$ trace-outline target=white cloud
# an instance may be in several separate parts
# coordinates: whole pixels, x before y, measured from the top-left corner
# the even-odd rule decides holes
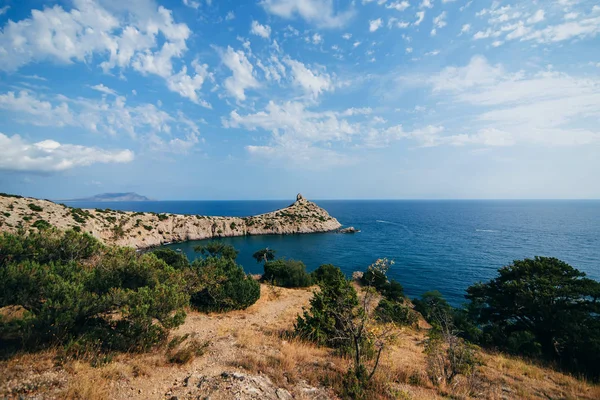
[[[225,20],[228,21],[235,19],[235,13],[233,11],[229,11],[226,15]]]
[[[461,29],[460,34],[467,33],[471,30],[471,25],[469,24],[463,24]]]
[[[545,18],[545,14],[544,10],[537,10],[535,14],[527,19],[527,23],[529,24],[533,24],[538,23],[544,20]]]
[[[479,110],[477,117],[466,125],[482,125],[482,130],[475,136],[457,137],[466,143],[477,141],[507,145],[515,143],[529,143],[554,146],[600,143],[600,132],[593,121],[600,117],[600,80],[593,78],[578,78],[552,71],[544,71],[534,74],[517,73],[513,74],[507,73],[502,66],[489,64],[485,58],[476,55],[466,67],[448,67],[429,80],[434,92],[449,94],[454,102],[462,102],[472,107],[472,111]]]
[[[418,26],[421,24],[425,17],[425,13],[424,11],[420,11],[416,13],[417,20],[414,23],[414,25]]]
[[[260,87],[260,83],[255,78],[252,64],[248,60],[243,51],[234,51],[229,45],[226,51],[221,51],[221,58],[223,62],[232,72],[232,76],[225,79],[224,86],[229,93],[238,100],[242,101],[246,99],[245,90]]]
[[[385,6],[389,9],[394,9],[398,11],[403,11],[410,7],[410,5],[408,1],[404,0],[400,1],[396,1]]]
[[[265,10],[271,14],[276,15],[283,18],[290,19],[297,15],[308,22],[324,28],[338,28],[344,26],[355,13],[352,9],[338,13],[334,9],[334,4],[332,0],[262,0],[260,3]]]
[[[287,58],[282,61],[290,67],[293,78],[293,82],[304,90],[308,94],[314,98],[317,98],[322,92],[334,90],[334,87],[331,76],[325,72],[319,72],[309,69],[302,63],[298,61]]]
[[[558,42],[575,38],[579,38],[594,37],[600,33],[600,16],[597,17],[583,18],[577,21],[572,21],[566,22],[556,25],[551,25],[539,30],[532,32],[520,40],[533,40],[542,43],[547,43]]]
[[[175,73],[173,66],[173,60],[182,58],[187,49],[186,42],[192,32],[186,24],[174,22],[172,12],[161,6],[157,7],[150,2],[105,2],[101,5],[95,0],[73,0],[73,8],[67,12],[59,5],[31,11],[31,17],[17,22],[9,21],[0,32],[0,70],[12,72],[31,62],[50,61],[61,64],[69,64],[75,62],[92,63],[96,60],[102,60],[99,65],[107,73],[116,68],[123,69],[130,68],[144,75],[149,74],[157,75],[164,79],[170,89],[174,87],[169,81],[175,79],[181,80],[181,72]],[[186,93],[176,89],[176,93]]]
[[[59,95],[52,98],[43,100],[26,91],[22,91],[18,93],[10,92],[0,95],[0,109],[9,110],[17,121],[38,126],[74,127],[110,135],[126,134],[133,138],[139,138],[143,140],[153,136],[161,135],[176,139],[178,134],[186,136],[199,134],[199,130],[196,124],[191,122],[181,112],[174,116],[158,108],[152,104],[141,104],[134,106],[127,105],[125,97],[119,96],[109,100],[106,96],[99,100],[79,98],[74,99]]]
[[[282,167],[287,168],[291,167],[315,170],[327,169],[352,164],[354,160],[347,156],[328,148],[317,147],[301,141],[291,141],[279,140],[267,145],[258,146],[253,145],[246,146],[246,151],[252,156],[264,161],[277,165],[278,169]]]
[[[0,9],[0,16],[6,14],[10,8],[10,6],[6,5],[8,6],[5,6],[1,8]]]
[[[0,133],[0,148],[2,148],[2,156],[0,160],[0,169],[15,171],[40,172],[57,172],[79,167],[87,166],[98,163],[128,163],[134,159],[134,153],[129,150],[104,150],[100,148],[69,144],[62,144],[53,140],[46,140],[34,143],[30,143],[17,135],[10,137]]]
[[[316,112],[308,110],[305,104],[298,102],[287,102],[280,104],[270,101],[265,110],[254,114],[240,115],[236,111],[232,111],[229,119],[223,121],[225,127],[232,128],[243,127],[250,130],[254,130],[258,128],[272,132],[275,137],[287,136],[296,141],[300,140],[315,143],[331,141],[341,141],[348,140],[350,136],[355,135],[359,133],[358,125],[352,124],[340,117],[341,113],[329,112]]]
[[[379,19],[369,21],[369,31],[372,32],[373,32],[379,29],[383,24],[383,22],[381,18],[377,18]]]
[[[433,25],[437,28],[442,28],[446,26],[447,24],[446,19],[447,15],[446,11],[443,11],[442,13],[433,19]]]
[[[208,72],[208,66],[205,64],[201,64],[196,60],[191,63],[194,68],[195,74],[191,76],[187,74],[187,67],[183,66],[180,72],[167,78],[167,85],[170,90],[177,93],[181,96],[187,98],[193,102],[201,105],[207,108],[212,108],[208,102],[199,97],[199,93],[206,79],[212,76]]]
[[[556,24],[553,18],[550,18],[550,23],[545,25],[539,24],[547,20],[545,9],[539,9],[532,13],[525,7],[519,4],[513,6],[509,5],[501,6],[496,2],[489,8],[482,10],[475,15],[482,17],[489,17],[488,23],[492,26],[475,34],[474,39],[494,38],[497,43],[503,43],[501,39],[508,40],[533,41],[537,43],[550,43],[576,39],[592,38],[600,34],[600,16],[595,15],[593,8],[591,13],[584,15],[578,12],[570,11],[570,7],[576,5],[576,2],[564,2],[564,21]]]
[[[421,5],[420,3],[420,8],[432,8],[433,6],[432,2],[434,1],[432,0],[422,0]]]
[[[447,67],[438,74],[430,78],[429,82],[432,86],[434,91],[459,91],[481,85],[491,84],[497,81],[505,72],[502,66],[492,66],[488,63],[486,58],[481,56],[473,56],[468,65],[464,67]]]
[[[182,0],[183,4],[186,6],[194,9],[198,9],[200,6],[200,2],[192,0]]]
[[[250,33],[264,38],[267,39],[270,37],[271,32],[271,28],[267,25],[262,25],[256,21],[253,20],[251,25],[251,29]]]
[[[352,36],[352,34],[348,33],[346,33],[342,35],[342,39],[343,38],[347,40],[349,40]]]
[[[90,87],[95,90],[103,93],[112,95],[116,96],[117,94],[114,90],[109,88],[106,86],[102,84],[96,84],[98,85],[90,86]]]
[[[313,35],[305,37],[305,41],[308,43],[311,43],[317,45],[323,43],[323,39],[321,35],[317,33],[314,33]]]

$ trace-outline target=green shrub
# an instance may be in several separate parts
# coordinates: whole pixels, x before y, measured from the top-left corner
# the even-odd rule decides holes
[[[190,265],[189,261],[185,254],[180,253],[168,248],[158,248],[153,251],[154,255],[158,258],[162,260],[168,265],[178,270],[182,270],[189,267]]]
[[[43,208],[33,203],[29,203],[28,206],[31,210],[35,212],[39,212],[43,211]]]
[[[280,259],[266,262],[264,266],[264,273],[262,277],[263,281],[269,282],[274,285],[291,288],[300,287],[307,287],[313,284],[310,274],[306,273],[306,266],[300,261]]]
[[[417,324],[418,320],[417,314],[408,306],[400,302],[383,298],[379,303],[375,311],[377,318],[382,322],[388,323],[389,322],[401,325],[413,326]]]
[[[163,221],[169,219],[169,216],[165,214],[158,214],[158,216],[157,216],[159,220],[159,221]]]
[[[255,303],[260,298],[260,284],[245,274],[241,266],[237,265],[233,259],[222,257],[209,257],[202,260],[195,260],[191,267],[191,273],[188,277],[189,284],[192,289],[191,298],[191,304],[197,309],[203,311],[216,311],[220,312],[239,309],[244,309]]]
[[[188,295],[183,292],[184,284],[181,274],[151,254],[139,255],[131,248],[103,247],[92,237],[72,231],[61,233],[52,228],[25,237],[6,233],[0,236],[0,307],[11,306],[22,307],[25,311],[23,317],[0,322],[0,341],[20,345],[28,349],[54,344],[85,348],[92,347],[104,350],[137,351],[146,350],[164,340],[170,329],[181,324],[186,316],[182,309],[188,302]]]
[[[537,257],[532,259],[518,260],[499,270],[498,276],[486,283],[479,283],[467,288],[467,297],[471,302],[468,311],[483,331],[484,344],[507,350],[519,354],[539,355],[545,359],[554,361],[561,367],[577,373],[582,373],[593,379],[600,379],[600,282],[587,278],[586,274],[555,258]]]
[[[442,314],[449,314],[453,311],[450,305],[439,291],[435,290],[426,292],[422,295],[420,299],[413,299],[413,303],[417,312],[421,313],[425,320],[432,324],[436,323],[435,319],[439,317]]]
[[[385,270],[369,267],[364,273],[361,279],[361,283],[364,285],[373,287],[389,300],[400,301],[404,301],[404,294],[402,285],[395,280],[388,280],[387,273],[387,269]],[[394,263],[390,262],[390,267]]]
[[[352,344],[349,339],[340,337],[339,333],[346,328],[344,319],[352,317],[359,303],[356,291],[341,272],[337,274],[328,274],[332,279],[319,281],[320,290],[316,292],[310,301],[310,308],[304,311],[302,315],[298,317],[294,328],[296,335],[306,340],[339,349],[343,352],[351,352]]]
[[[52,225],[46,221],[44,220],[37,220],[31,225],[34,227],[40,230],[42,230],[50,228]]]
[[[311,273],[312,278],[315,283],[327,285],[329,284],[333,284],[337,281],[344,280],[347,278],[345,276],[339,268],[331,264],[326,264],[319,266],[316,270]]]
[[[194,251],[201,253],[204,257],[223,258],[234,260],[236,259],[239,252],[232,246],[224,243],[220,241],[210,241],[203,245],[199,245],[194,247]]]
[[[17,198],[23,198],[23,196],[11,194],[5,193],[0,193],[1,198],[2,197]]]

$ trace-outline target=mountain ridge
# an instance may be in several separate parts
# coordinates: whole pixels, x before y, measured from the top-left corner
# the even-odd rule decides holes
[[[73,202],[77,201],[82,202],[86,201],[89,202],[106,202],[129,201],[152,201],[153,199],[147,197],[133,192],[106,192],[108,193],[103,193],[84,198],[62,200],[60,201]]]

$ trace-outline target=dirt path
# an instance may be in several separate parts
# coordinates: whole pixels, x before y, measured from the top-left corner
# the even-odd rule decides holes
[[[196,388],[182,391],[181,387],[184,382],[192,380],[196,381],[209,379],[219,376],[225,372],[243,372],[243,369],[236,367],[240,361],[240,349],[248,349],[259,354],[265,351],[277,350],[277,341],[285,342],[276,335],[279,331],[292,328],[296,317],[309,302],[312,295],[312,289],[289,289],[273,288],[261,284],[261,297],[255,304],[247,309],[223,314],[205,314],[194,312],[189,313],[184,324],[175,331],[174,335],[187,335],[196,340],[209,342],[206,353],[189,364],[177,367],[166,363],[155,356],[140,357],[143,364],[150,366],[145,371],[146,376],[119,381],[113,387],[112,396],[117,399],[134,398],[142,399],[155,398],[170,398],[177,393],[177,398],[196,398]]]

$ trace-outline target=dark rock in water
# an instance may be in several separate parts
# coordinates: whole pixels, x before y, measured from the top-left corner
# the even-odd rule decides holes
[[[361,231],[352,227],[346,227],[348,228],[343,228],[338,230],[339,233],[345,233],[343,234],[352,233],[357,233]]]

